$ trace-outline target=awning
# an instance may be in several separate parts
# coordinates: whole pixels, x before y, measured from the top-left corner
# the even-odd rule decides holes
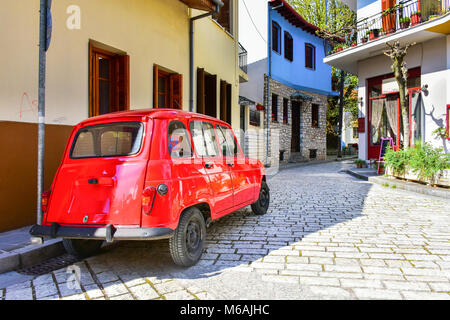
[[[297,92],[291,95],[291,100],[310,101],[314,100],[312,99],[314,98],[310,96],[302,93],[301,92]]]
[[[179,0],[191,8],[206,11],[212,11],[216,10],[216,3],[214,3],[218,1],[208,0]]]
[[[257,104],[253,101],[245,97],[241,96],[239,96],[239,105],[245,106],[250,105],[254,105]]]

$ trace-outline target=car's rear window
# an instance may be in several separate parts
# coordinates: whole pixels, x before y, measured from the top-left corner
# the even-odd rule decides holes
[[[100,125],[85,127],[79,130],[74,140],[71,151],[70,157],[75,159],[80,158],[114,157],[119,156],[136,155],[141,149],[144,127],[141,122],[120,122],[118,123],[104,124]]]

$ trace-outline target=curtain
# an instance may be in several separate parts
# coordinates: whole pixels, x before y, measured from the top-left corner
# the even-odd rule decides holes
[[[371,101],[371,126],[372,144],[374,144],[378,143],[381,137],[380,130],[380,126],[382,119],[383,110],[385,99],[376,99]]]
[[[422,135],[424,127],[424,108],[421,93],[414,93],[412,96],[412,100],[411,105],[413,113],[412,114],[411,128],[413,135],[413,142],[414,146],[417,142],[423,142]]]
[[[387,134],[389,134],[391,138],[393,138],[395,143],[395,141],[398,131],[398,118],[397,120],[398,111],[397,96],[393,97],[391,97],[386,100],[386,105],[385,103],[387,117],[389,122],[390,130],[388,130]]]

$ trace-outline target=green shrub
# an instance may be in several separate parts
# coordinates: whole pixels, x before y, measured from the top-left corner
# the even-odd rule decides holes
[[[409,148],[405,150],[394,151],[389,147],[386,153],[384,159],[386,166],[392,169],[394,175],[403,175],[407,169],[411,169],[414,173],[418,174],[421,179],[430,180],[436,179],[443,169],[450,169],[450,154],[444,153],[442,148],[433,148],[430,144],[426,143],[424,144],[417,144],[417,146]]]

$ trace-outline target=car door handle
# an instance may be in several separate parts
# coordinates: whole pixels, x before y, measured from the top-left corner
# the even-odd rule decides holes
[[[205,168],[210,169],[211,169],[215,166],[212,164],[205,164]]]

